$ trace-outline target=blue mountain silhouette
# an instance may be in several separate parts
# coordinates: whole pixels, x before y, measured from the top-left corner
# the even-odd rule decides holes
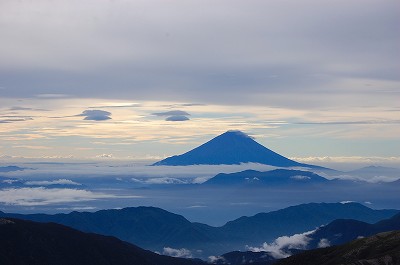
[[[320,168],[316,166],[300,163],[287,158],[265,147],[246,134],[240,131],[227,131],[198,147],[181,155],[172,156],[152,164],[156,166],[162,165],[175,166],[198,165],[202,165],[206,164],[211,165],[217,165],[224,164],[229,165],[245,163],[257,163],[280,167],[301,167]]]

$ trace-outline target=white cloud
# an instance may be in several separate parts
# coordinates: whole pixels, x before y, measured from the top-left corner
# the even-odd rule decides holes
[[[2,181],[3,183],[12,184],[15,182],[18,182],[20,180],[11,179],[7,179]]]
[[[349,200],[347,201],[342,201],[339,203],[344,204],[355,203],[355,201],[351,201]]]
[[[224,257],[220,256],[210,256],[208,257],[209,263],[214,264],[216,263],[220,264],[222,263],[223,265],[226,261],[226,259]]]
[[[160,178],[151,178],[144,181],[145,183],[150,184],[184,184],[188,183],[184,180],[175,178],[167,177],[164,177]]]
[[[291,248],[296,249],[306,249],[311,238],[309,236],[317,230],[313,230],[307,232],[290,236],[285,236],[279,237],[269,244],[265,242],[261,247],[254,247],[246,246],[250,251],[259,252],[263,251],[270,252],[273,257],[278,259],[287,257],[292,254],[286,250]]]
[[[388,157],[380,156],[311,156],[309,157],[290,157],[290,159],[301,162],[321,165],[323,166],[337,168],[343,170],[352,170],[356,168],[363,167],[376,164],[392,166],[397,167],[400,162],[400,156],[386,156]]]
[[[96,158],[113,158],[113,154],[99,154],[101,155],[97,155]]]
[[[170,247],[164,247],[163,249],[163,253],[161,254],[174,257],[187,258],[192,258],[193,256],[190,250],[183,248],[179,249],[175,249]]]
[[[345,174],[346,175],[342,175],[334,176],[334,178],[344,180],[364,181],[371,183],[388,182],[392,182],[397,180],[400,178],[397,176],[375,176],[367,178],[362,177],[358,176]]]
[[[201,177],[197,177],[192,180],[192,183],[195,184],[201,184],[205,182],[206,181],[211,178],[210,176],[206,177],[208,176],[203,177],[203,176]]]
[[[43,181],[28,181],[24,183],[27,185],[41,186],[56,185],[81,185],[81,184],[68,179],[57,179],[59,180]]]
[[[154,178],[140,178],[142,179],[136,178],[131,178],[131,181],[138,183],[149,184],[185,184],[189,183],[189,181],[185,179],[181,179],[169,177],[158,177]]]
[[[115,195],[78,189],[62,189],[58,188],[50,189],[43,187],[38,187],[36,188],[18,188],[0,189],[0,203],[8,205],[31,206],[36,206],[54,204],[86,201],[90,201],[99,199],[126,198],[136,198],[140,196],[119,196]]]
[[[289,178],[296,180],[307,180],[312,179],[308,176],[296,175],[297,176],[292,176]]]
[[[325,248],[330,246],[330,243],[328,239],[323,238],[321,239],[320,240],[318,244],[318,248]]]

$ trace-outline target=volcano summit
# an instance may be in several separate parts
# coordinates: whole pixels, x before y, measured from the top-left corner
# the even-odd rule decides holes
[[[199,165],[221,165],[219,164],[231,165],[245,163],[256,163],[280,167],[301,167],[318,168],[316,166],[300,163],[287,158],[265,147],[246,134],[240,131],[228,131],[199,146],[181,155],[172,156],[152,164],[155,166],[163,165],[174,166]]]

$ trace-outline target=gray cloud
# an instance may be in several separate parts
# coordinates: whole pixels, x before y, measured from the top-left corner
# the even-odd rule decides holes
[[[81,116],[85,117],[84,120],[101,121],[107,120],[111,119],[110,114],[111,116],[111,112],[100,110],[86,110],[82,112],[83,113],[76,116]]]
[[[177,110],[171,110],[173,111],[169,111],[163,112],[153,113],[153,115],[160,116],[189,116],[190,114],[185,111]]]
[[[191,120],[188,117],[179,115],[174,115],[176,116],[171,116],[166,118],[165,120],[168,121],[184,121]]]
[[[8,109],[11,111],[22,111],[26,110],[31,111],[50,111],[45,109],[32,108],[26,107],[14,106]]]
[[[180,110],[171,110],[173,111],[169,111],[163,112],[153,113],[153,115],[160,116],[168,116],[168,117],[164,119],[167,121],[184,121],[191,120],[186,116],[190,116],[190,114],[188,112]]]
[[[83,4],[72,1],[56,2],[48,0],[39,2],[3,0],[0,12],[2,43],[0,50],[0,77],[3,87],[0,91],[1,97],[31,97],[37,95],[70,95],[81,97],[157,100],[233,104],[250,104],[307,108],[325,106],[351,106],[365,102],[375,105],[395,106],[396,85],[399,81],[399,67],[398,48],[400,44],[400,35],[398,29],[400,4],[397,0],[378,1],[364,0],[361,11],[359,1],[330,1],[306,0],[299,2],[266,1],[256,0],[250,4],[245,1],[171,1],[141,2],[109,1],[101,2],[90,0]]]
[[[131,104],[115,105],[103,105],[101,106],[89,107],[89,109],[102,108],[130,108],[139,107],[142,105],[138,103],[133,103],[135,104]]]
[[[368,121],[338,121],[328,122],[330,121],[324,122],[299,122],[293,124],[312,125],[370,125],[377,124],[375,125],[382,124],[400,124],[400,120],[370,120]]]
[[[30,117],[14,117],[16,118],[12,118],[0,119],[0,123],[7,123],[20,122],[32,120],[34,119]]]

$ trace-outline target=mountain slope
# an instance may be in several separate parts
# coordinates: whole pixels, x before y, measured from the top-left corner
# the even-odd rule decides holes
[[[147,265],[174,265],[178,264],[185,265],[189,265],[204,264],[200,261],[182,259],[163,256],[147,251],[116,238],[81,232],[62,225],[51,223],[39,223],[14,219],[0,219],[0,264],[5,265],[51,265],[55,264],[62,265],[128,265],[136,264]]]
[[[174,214],[159,208],[151,207],[131,207],[118,210],[114,209],[110,210],[101,210],[93,213],[89,212],[72,212],[68,214],[58,214],[54,215],[36,214],[29,215],[9,214],[2,216],[7,216],[41,222],[53,222],[69,226],[82,231],[114,236],[145,248],[154,250],[158,250],[168,246],[177,248],[186,247],[193,242],[202,243],[210,242],[214,241],[219,234],[214,227],[192,223],[180,215]]]
[[[332,222],[325,226],[321,227],[309,237],[313,239],[309,243],[309,247],[310,249],[319,247],[317,246],[322,240],[330,245],[338,245],[343,244],[356,239],[360,237],[365,237],[373,235],[378,233],[390,231],[395,230],[400,230],[400,214],[397,214],[389,219],[382,220],[374,224],[371,224],[355,220],[347,219],[339,219]]]
[[[271,256],[269,252],[253,252],[249,251],[243,252],[237,251],[233,251],[228,253],[227,253],[217,257],[212,258],[210,263],[213,264],[237,265],[250,264],[261,263],[264,265],[270,265],[275,264],[277,260]]]
[[[346,265],[378,265],[382,264],[389,265],[395,265],[400,264],[400,231],[393,231],[391,232],[385,232],[366,238],[358,239],[344,245],[307,251],[279,261],[275,265],[335,265],[339,264]]]
[[[357,203],[310,203],[290,207],[280,210],[267,213],[262,213],[249,217],[241,217],[224,225],[221,229],[228,234],[234,234],[240,238],[252,239],[252,244],[260,245],[264,242],[272,240],[283,235],[290,235],[307,231],[312,230],[324,224],[327,224],[337,219],[354,219],[370,223],[374,223],[381,220],[389,218],[398,212],[394,210],[373,210],[367,207]]]
[[[282,167],[292,167],[296,166],[317,167],[296,162],[276,153],[253,140],[251,137],[239,131],[227,131],[202,145],[181,155],[169,157],[153,164],[154,165],[159,165],[180,166],[206,164],[213,165],[225,164],[230,165],[250,162]]]

